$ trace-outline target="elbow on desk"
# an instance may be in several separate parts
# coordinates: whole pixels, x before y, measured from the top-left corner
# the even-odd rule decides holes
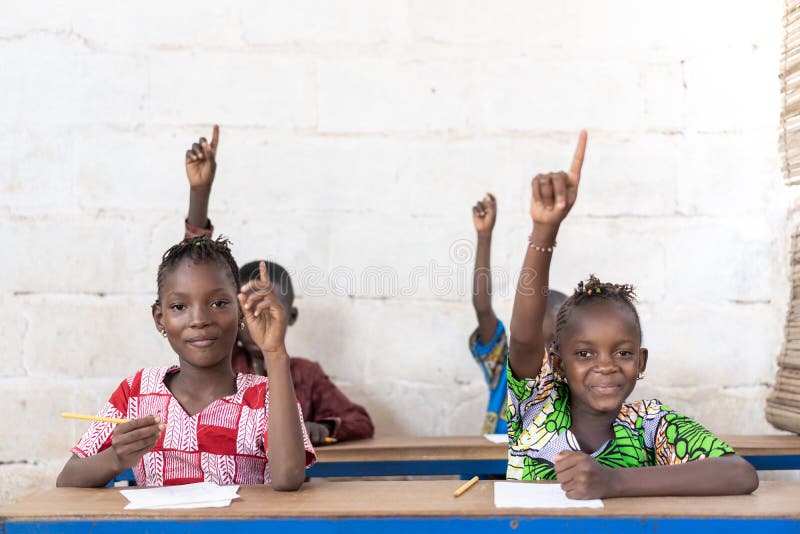
[[[297,470],[293,469],[282,473],[272,473],[270,484],[274,491],[287,492],[299,490],[305,480],[305,468],[303,467]]]
[[[299,490],[305,480],[300,478],[299,482],[293,480],[281,481],[277,481],[273,480],[271,483],[271,487],[276,491],[283,492],[288,492],[295,491]]]
[[[739,455],[730,457],[735,463],[730,472],[730,487],[735,489],[730,493],[735,494],[750,494],[758,489],[760,481],[755,467]]]
[[[743,475],[744,484],[743,485],[744,489],[743,493],[748,494],[752,493],[758,489],[760,482],[756,469],[752,465],[745,461],[746,465],[746,469]]]

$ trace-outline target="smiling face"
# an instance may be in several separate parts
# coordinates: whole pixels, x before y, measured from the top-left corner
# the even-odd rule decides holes
[[[238,332],[239,310],[235,283],[228,267],[217,261],[196,263],[186,258],[165,274],[158,302],[153,308],[153,316],[158,330],[165,330],[170,344],[178,355],[182,366],[186,365],[203,368],[225,365],[229,368],[232,349]]]
[[[620,303],[606,300],[600,300],[578,306],[572,310],[568,323],[559,337],[559,356],[557,363],[560,373],[566,377],[570,392],[572,410],[580,410],[595,415],[617,415],[622,404],[633,390],[639,373],[645,370],[647,359],[647,349],[641,347],[639,328],[632,311]]]

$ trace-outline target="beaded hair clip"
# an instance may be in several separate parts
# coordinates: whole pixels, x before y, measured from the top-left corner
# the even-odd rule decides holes
[[[576,292],[579,294],[585,294],[589,295],[594,294],[600,294],[602,291],[600,287],[590,288],[585,288],[585,284],[582,280],[578,285]]]

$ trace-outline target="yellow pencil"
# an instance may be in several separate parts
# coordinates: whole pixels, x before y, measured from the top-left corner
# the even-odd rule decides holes
[[[325,437],[323,441],[324,443],[329,444],[333,444],[338,442],[339,441],[335,438],[329,437]]]
[[[103,422],[121,424],[129,421],[126,419],[113,418],[79,414],[65,412],[61,412],[61,417],[66,418],[83,420]]]
[[[454,497],[458,497],[464,493],[468,490],[478,482],[479,478],[478,476],[474,476],[474,477],[457,489],[454,493]]]

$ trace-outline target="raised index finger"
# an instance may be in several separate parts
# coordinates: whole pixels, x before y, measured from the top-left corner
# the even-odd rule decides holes
[[[260,276],[261,282],[262,282],[268,285],[270,284],[270,280],[266,266],[265,262],[260,260],[259,265]]]
[[[213,127],[212,138],[211,143],[211,147],[213,151],[216,151],[219,139],[219,126],[215,124]]]
[[[570,170],[570,178],[577,184],[580,180],[581,171],[585,154],[588,135],[586,130],[582,130],[579,135],[579,139],[576,148]]]

